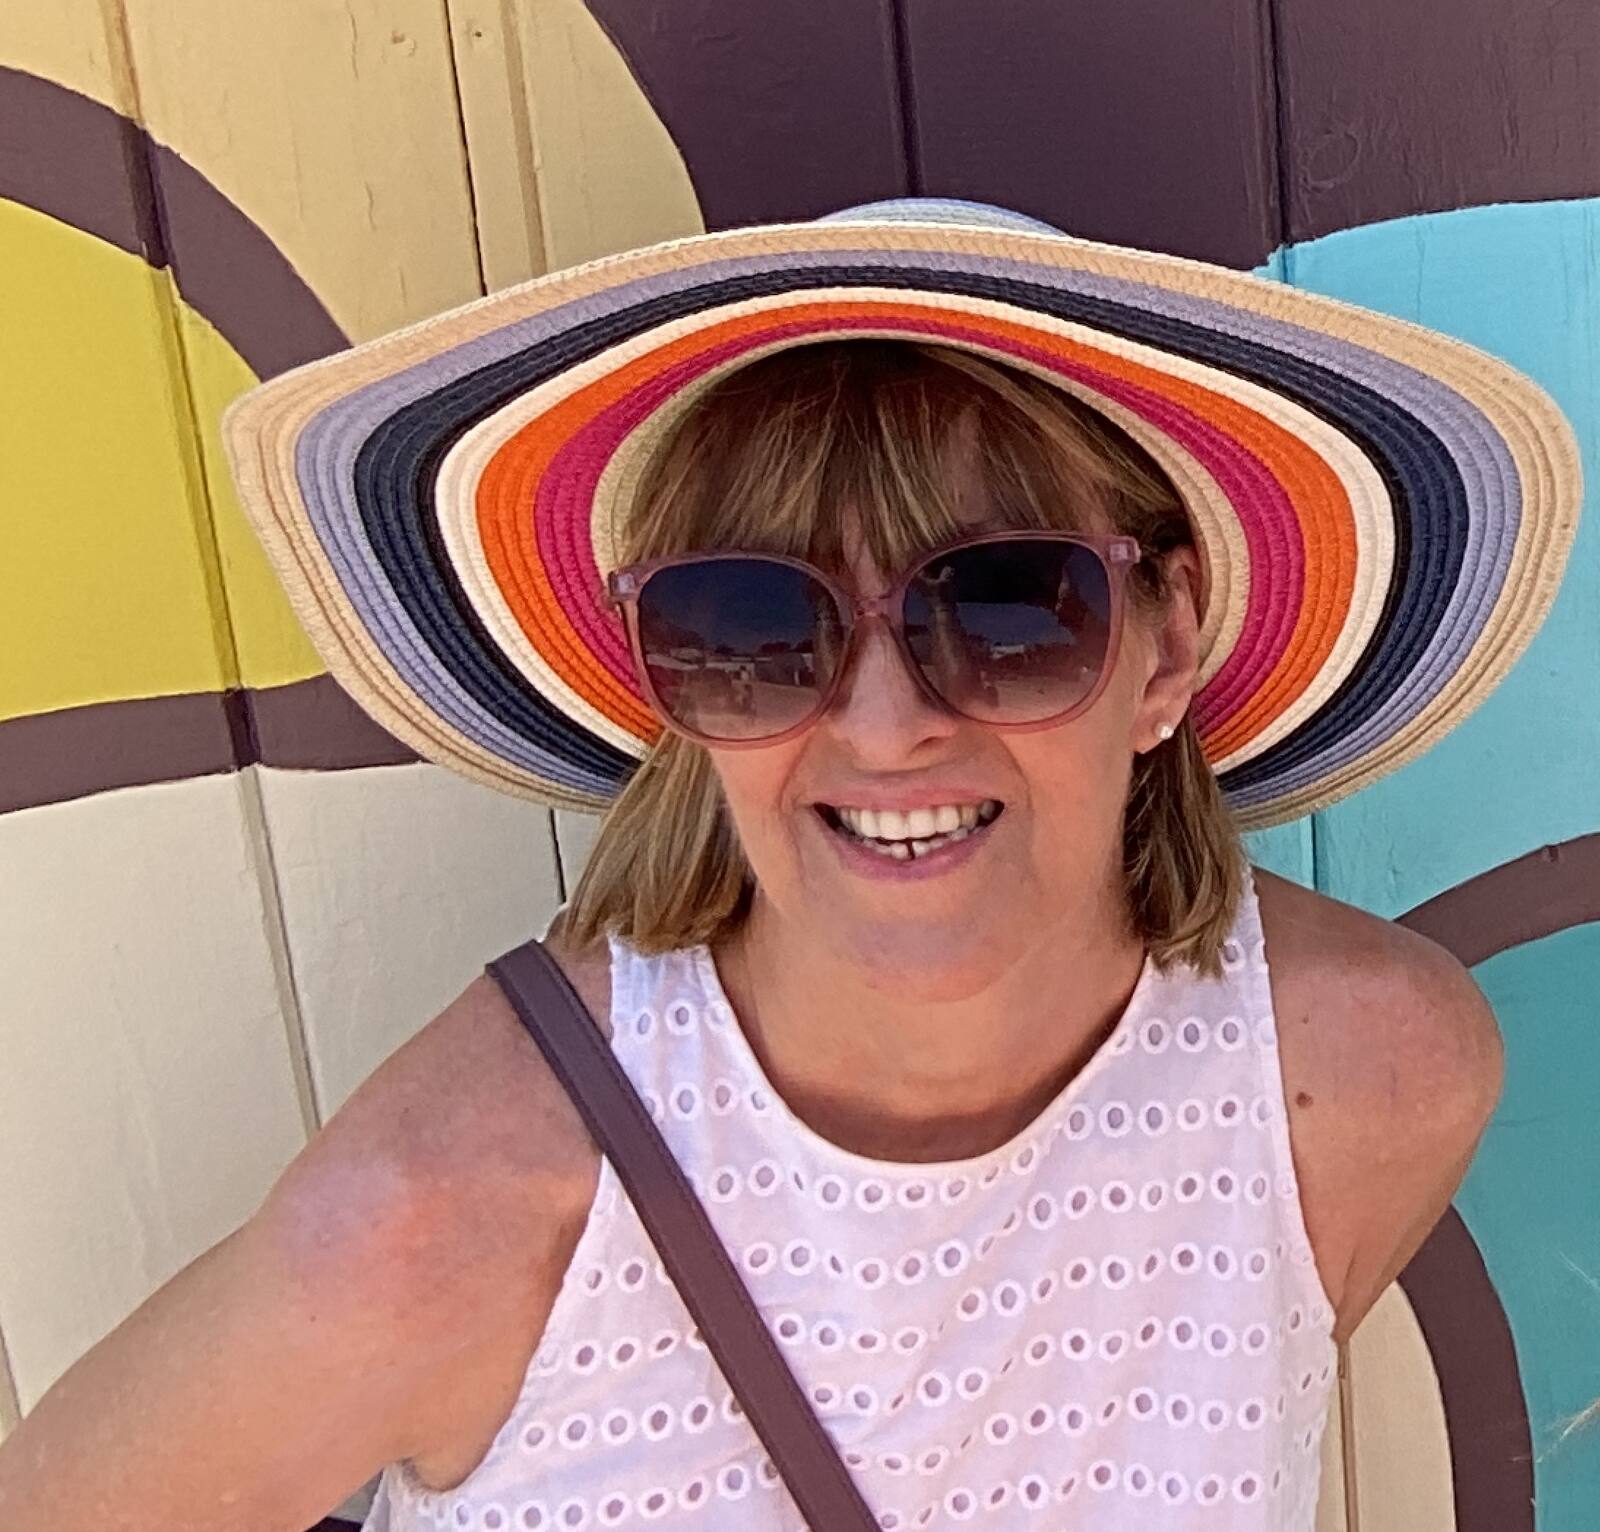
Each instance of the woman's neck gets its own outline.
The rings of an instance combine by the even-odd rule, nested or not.
[[[1124,911],[1081,912],[1041,930],[1017,961],[1003,965],[961,1000],[935,1000],[882,985],[882,977],[847,964],[803,928],[774,914],[758,897],[743,927],[715,950],[719,978],[762,1067],[791,1110],[818,1133],[852,1152],[882,1159],[925,1161],[970,1158],[1013,1139],[1081,1071],[1124,1015],[1142,970],[1144,951]]]

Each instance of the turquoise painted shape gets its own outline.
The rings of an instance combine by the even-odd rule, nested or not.
[[[1301,819],[1288,824],[1248,833],[1244,836],[1246,853],[1252,863],[1308,887],[1315,885],[1312,830],[1310,819]]]
[[[1474,974],[1497,1013],[1508,1045],[1505,1092],[1456,1201],[1507,1312],[1526,1392],[1535,1457],[1536,1526],[1543,1532],[1592,1532],[1600,1518],[1600,1419],[1558,1441],[1561,1425],[1600,1395],[1600,1131],[1596,1110],[1600,1084],[1600,926],[1592,923],[1525,945],[1480,964]]]
[[[1421,758],[1313,818],[1316,885],[1338,898],[1391,917],[1505,860],[1600,828],[1600,518],[1586,510],[1555,607],[1528,649],[1487,701]],[[1495,205],[1413,217],[1347,230],[1282,251],[1261,270],[1298,286],[1422,323],[1501,357],[1545,386],[1571,420],[1580,442],[1586,486],[1600,483],[1600,198],[1565,202]]]

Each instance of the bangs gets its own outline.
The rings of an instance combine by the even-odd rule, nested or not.
[[[1047,382],[956,348],[913,341],[866,338],[818,341],[782,349],[734,369],[708,388],[678,419],[642,474],[620,541],[626,561],[713,550],[739,550],[802,557],[833,573],[845,573],[853,528],[878,569],[890,575],[963,534],[981,530],[1107,531],[1123,529],[1119,508],[1144,496],[1171,505],[1172,489],[1141,447],[1104,416]]]

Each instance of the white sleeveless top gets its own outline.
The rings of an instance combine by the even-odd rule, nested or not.
[[[791,1113],[764,1075],[703,947],[648,957],[612,939],[612,1046],[686,1172],[797,1377],[885,1532],[981,1525],[996,1529],[1311,1532],[1318,1493],[1321,1438],[1336,1368],[1332,1307],[1318,1277],[1298,1198],[1256,891],[1251,877],[1218,983],[1185,966],[1163,977],[1148,959],[1122,1019],[1080,1073],[1008,1144],[969,1159],[932,1163],[872,1160],[834,1145]],[[385,1468],[366,1532],[545,1532],[649,1525],[692,1532],[805,1532],[798,1509],[711,1357],[607,1158],[602,1160],[595,1199],[516,1404],[482,1463],[452,1490],[429,1492],[405,1461]]]

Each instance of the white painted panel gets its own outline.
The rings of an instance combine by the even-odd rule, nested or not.
[[[382,1061],[460,993],[490,959],[545,929],[560,901],[548,811],[535,804],[474,784],[430,763],[327,772],[250,768],[258,775],[276,868],[285,936],[323,1122]]]
[[[250,1216],[277,1175],[303,1144],[305,1133],[235,778],[214,776],[124,790],[0,816],[0,1314],[24,1412],[78,1358],[165,1281]]]

